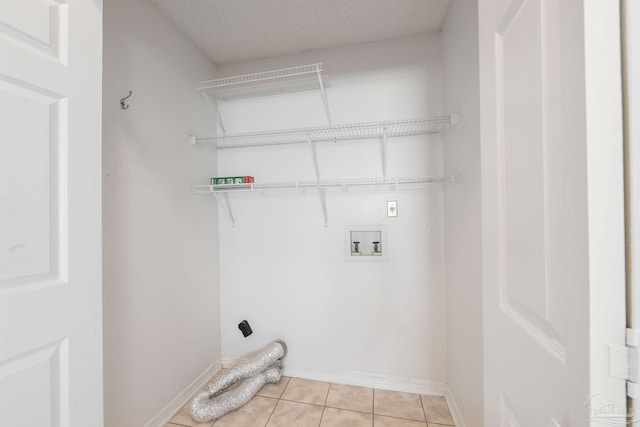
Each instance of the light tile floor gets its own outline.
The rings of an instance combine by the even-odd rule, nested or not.
[[[196,423],[191,419],[188,404],[179,411],[165,427],[187,426],[192,427],[362,427],[441,427],[454,425],[449,409],[444,398],[440,396],[422,395],[323,382],[297,378],[283,377],[279,383],[266,385],[244,406],[211,423]]]

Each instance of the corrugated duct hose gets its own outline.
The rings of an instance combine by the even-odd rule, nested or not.
[[[244,405],[267,383],[276,383],[280,380],[282,373],[281,359],[287,354],[286,344],[282,341],[275,341],[255,356],[220,374],[199,393],[195,397],[191,404],[191,415],[194,421],[201,422],[210,422]],[[247,379],[231,391],[223,392],[226,388],[245,378]]]

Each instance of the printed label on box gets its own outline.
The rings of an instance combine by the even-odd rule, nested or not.
[[[216,185],[237,184],[254,183],[254,177],[250,176],[237,176],[233,177],[211,177],[211,185]]]

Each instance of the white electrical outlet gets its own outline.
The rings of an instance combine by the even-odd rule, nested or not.
[[[390,217],[396,217],[398,216],[397,207],[397,201],[388,201],[387,204],[387,216]]]

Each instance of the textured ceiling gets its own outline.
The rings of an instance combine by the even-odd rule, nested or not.
[[[381,40],[440,29],[450,0],[153,0],[169,17],[179,27],[186,33],[218,64],[250,59],[256,59],[320,48],[327,48]]]

